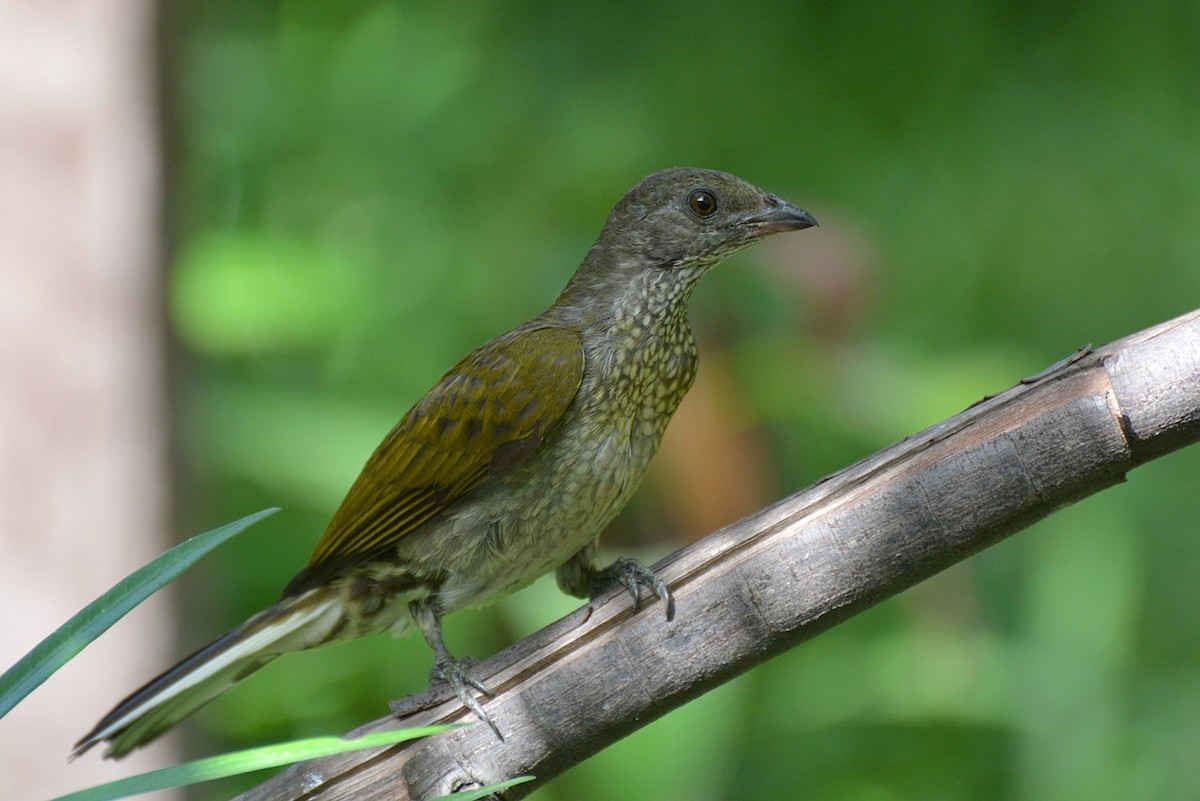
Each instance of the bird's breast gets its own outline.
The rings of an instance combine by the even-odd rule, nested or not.
[[[686,319],[656,319],[647,313],[639,316],[628,316],[618,321],[612,336],[610,353],[608,359],[596,359],[603,364],[596,377],[598,413],[609,415],[618,426],[628,422],[633,438],[648,437],[653,438],[655,447],[667,424],[694,381],[698,362],[697,348]]]

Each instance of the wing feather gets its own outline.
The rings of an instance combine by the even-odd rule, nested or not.
[[[304,571],[294,579],[284,594],[293,594],[326,581],[346,567],[385,551],[407,534],[488,481],[526,459],[552,433],[575,396],[582,380],[584,357],[579,335],[568,329],[543,325],[519,328],[474,351],[452,368],[402,419],[372,455],[335,514]]]

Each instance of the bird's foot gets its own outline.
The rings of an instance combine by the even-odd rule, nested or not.
[[[594,585],[597,589],[593,596],[618,584],[625,587],[633,597],[636,611],[640,606],[640,588],[644,587],[650,590],[665,604],[667,621],[673,620],[675,613],[675,604],[673,596],[666,584],[651,570],[632,558],[621,558],[597,573]]]
[[[474,660],[467,658],[460,660],[449,657],[436,659],[430,675],[431,683],[446,682],[459,699],[476,717],[490,728],[500,740],[504,739],[497,726],[484,709],[481,703],[472,693],[472,689],[489,698],[494,696],[490,689],[469,674],[467,669],[474,665]]]

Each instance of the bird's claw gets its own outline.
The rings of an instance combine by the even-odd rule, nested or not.
[[[640,588],[644,587],[650,590],[665,604],[667,621],[673,620],[675,613],[675,604],[673,596],[666,584],[651,570],[632,558],[620,558],[602,572],[604,585],[611,586],[618,583],[626,588],[634,599],[635,611],[640,607]]]
[[[481,682],[470,675],[467,669],[474,661],[469,659],[459,660],[451,658],[437,659],[430,674],[431,683],[446,682],[458,698],[479,720],[488,725],[498,739],[503,740],[503,736],[495,723],[484,709],[481,703],[470,691],[472,689],[489,698],[494,697],[494,693]]]

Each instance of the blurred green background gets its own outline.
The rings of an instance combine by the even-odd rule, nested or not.
[[[613,202],[643,174],[689,164],[732,171],[811,210],[823,225],[734,257],[700,286],[692,308],[702,347],[702,377],[646,488],[605,539],[611,550],[653,559],[1010,385],[1089,342],[1106,342],[1194,308],[1200,289],[1200,6],[1194,2],[982,3],[726,2],[565,4],[209,0],[164,8],[172,244],[168,291],[174,335],[180,538],[272,504],[285,509],[188,576],[189,626],[178,636],[181,655],[271,602],[310,551],[359,467],[396,419],[460,355],[549,305],[591,243]],[[539,790],[538,801],[557,799],[1179,799],[1200,797],[1200,638],[1195,601],[1200,450],[1193,448],[1138,469],[1126,484],[1075,506],[666,717]],[[281,660],[206,709],[190,729],[204,751],[303,735],[341,732],[386,712],[385,701],[424,687],[432,656],[419,638],[376,638]],[[546,580],[491,610],[452,615],[446,630],[452,651],[485,657],[577,606]]]

